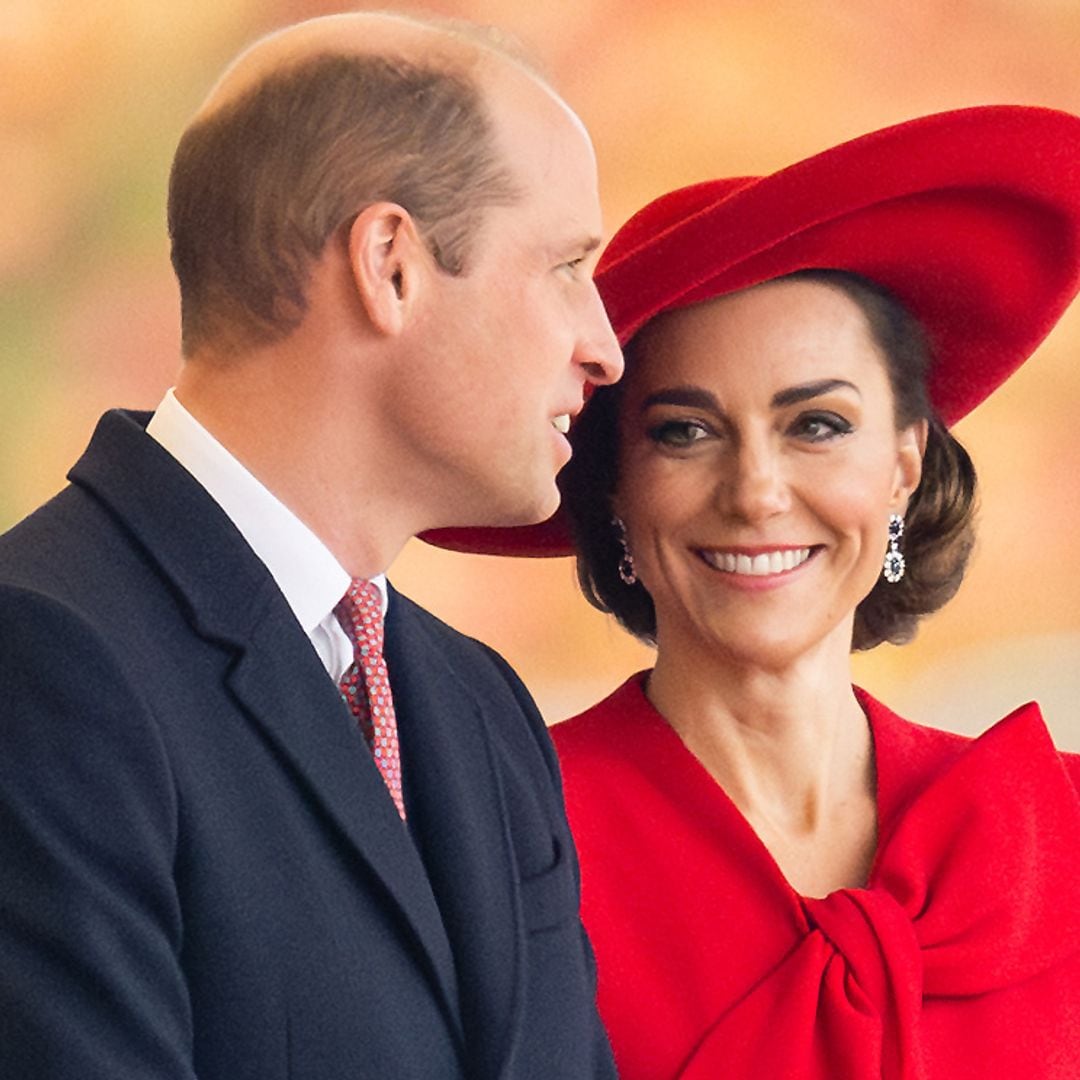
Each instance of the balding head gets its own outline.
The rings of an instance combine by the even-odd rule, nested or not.
[[[460,24],[427,23],[399,15],[354,13],[310,20],[265,37],[242,54],[217,83],[180,141],[170,181],[169,220],[173,261],[181,287],[184,352],[189,356],[205,346],[228,350],[280,340],[304,318],[309,271],[333,236],[366,206],[382,200],[398,203],[413,217],[441,268],[454,275],[465,269],[469,241],[487,207],[513,204],[519,193],[512,166],[501,149],[489,102],[508,86],[545,100],[545,107],[568,111],[496,34]]]
[[[423,20],[398,13],[358,12],[318,17],[278,30],[256,41],[233,61],[206,98],[195,119],[200,119],[250,90],[266,78],[295,63],[327,53],[390,57],[412,62],[421,61],[437,69],[465,73],[485,64],[511,61],[527,69],[535,76],[537,72],[517,42],[496,28],[457,20]]]

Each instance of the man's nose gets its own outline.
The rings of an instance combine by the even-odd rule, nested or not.
[[[584,313],[583,323],[576,350],[576,362],[583,368],[589,381],[598,385],[606,385],[616,382],[623,375],[624,365],[622,351],[598,293],[593,285],[592,293]]]

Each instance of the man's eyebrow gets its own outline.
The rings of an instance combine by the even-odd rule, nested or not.
[[[710,410],[718,415],[723,412],[717,399],[711,392],[699,387],[688,385],[661,389],[647,396],[643,401],[641,407],[642,413],[654,405],[671,405]]]
[[[803,402],[839,389],[849,389],[853,391],[860,397],[862,396],[857,386],[849,381],[841,379],[824,379],[796,386],[777,392],[772,399],[772,407],[782,407]]]
[[[592,234],[581,234],[565,241],[549,240],[545,246],[545,256],[556,262],[584,260],[602,246],[603,241],[602,237]]]

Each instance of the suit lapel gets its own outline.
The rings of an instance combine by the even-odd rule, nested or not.
[[[450,1025],[461,1035],[456,976],[451,951],[428,877],[418,852],[391,799],[358,728],[290,612],[277,610],[284,602],[279,593],[272,597],[229,677],[230,687],[248,714],[290,762],[300,786],[318,802],[376,876],[390,899],[404,915],[405,933],[413,939],[439,989]],[[281,656],[303,656],[305,664],[280,663]],[[300,636],[285,652],[283,639]]]
[[[403,752],[403,771],[409,817],[420,838],[422,854],[443,915],[458,974],[470,1063],[470,1076],[497,1078],[509,1054],[519,1000],[522,924],[516,870],[498,769],[493,761],[494,745],[487,730],[481,688],[466,686],[447,660],[445,646],[430,627],[429,618],[396,592],[391,597],[386,636],[386,654]]]
[[[461,1036],[457,983],[450,947],[424,867],[353,721],[271,576],[229,520],[198,483],[142,430],[149,417],[113,412],[103,418],[86,453],[71,471],[70,479],[104,502],[170,581],[197,634],[232,651],[236,657],[228,678],[229,688],[249,718],[280,751],[304,796],[315,801],[381,883],[387,897],[402,912],[403,930],[423,960],[441,998],[451,1029]]]

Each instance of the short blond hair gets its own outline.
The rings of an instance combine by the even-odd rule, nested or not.
[[[470,240],[488,206],[512,204],[520,196],[507,163],[502,161],[482,92],[469,71],[434,61],[413,62],[392,56],[329,53],[311,56],[272,72],[236,99],[196,120],[181,138],[173,162],[169,185],[168,216],[172,262],[180,285],[184,355],[218,339],[260,345],[286,337],[303,319],[310,269],[332,235],[369,204],[384,200],[399,204],[414,217],[440,267],[455,276],[466,270]]]

